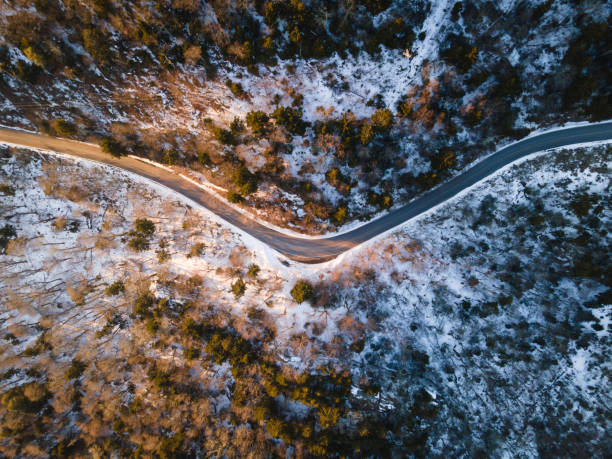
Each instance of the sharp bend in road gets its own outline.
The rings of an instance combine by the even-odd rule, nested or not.
[[[612,120],[603,123],[564,128],[529,137],[505,147],[434,189],[384,216],[348,232],[328,238],[308,239],[286,235],[260,224],[194,184],[173,173],[130,157],[114,158],[106,154],[96,145],[4,128],[0,128],[0,141],[20,146],[54,151],[118,167],[166,186],[210,210],[229,223],[237,227],[296,262],[315,263],[331,260],[342,253],[429,210],[442,203],[506,166],[530,154],[549,149],[583,143],[612,139]]]

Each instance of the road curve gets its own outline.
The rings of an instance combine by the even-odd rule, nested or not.
[[[571,127],[546,132],[526,138],[499,150],[490,156],[424,195],[378,219],[372,221],[349,232],[328,238],[310,239],[295,237],[281,233],[260,224],[199,187],[175,174],[130,157],[114,158],[104,152],[96,145],[0,127],[0,141],[26,147],[50,150],[115,166],[162,184],[185,196],[213,212],[226,221],[268,245],[292,260],[307,263],[316,263],[330,260],[342,253],[384,232],[421,214],[449,199],[504,167],[528,155],[548,149],[576,144],[612,139],[612,120],[602,123]]]

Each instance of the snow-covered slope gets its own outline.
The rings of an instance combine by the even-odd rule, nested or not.
[[[611,146],[599,145],[542,155],[515,166],[423,218],[319,268],[271,264],[265,252],[214,220],[213,216],[116,171],[64,158],[3,149],[2,170],[2,307],[2,356],[0,360],[3,422],[13,433],[0,442],[4,454],[42,455],[46,451],[86,444],[91,454],[125,450],[164,451],[172,446],[183,451],[222,451],[243,456],[253,440],[222,440],[229,435],[257,436],[262,457],[275,448],[286,454],[330,448],[374,448],[384,438],[398,455],[412,451],[430,455],[523,454],[529,456],[587,453],[602,458],[606,439],[606,404],[610,321],[610,226]],[[231,335],[236,345],[259,348],[246,367],[224,356],[214,341]],[[387,426],[361,437],[339,436],[349,443],[342,446],[328,434],[354,429],[354,409],[364,424]],[[345,394],[337,401],[303,398],[296,390],[313,391],[332,372],[326,389]],[[309,280],[315,293],[311,300],[297,305],[289,292],[301,277]],[[45,429],[47,436],[21,450],[12,440],[30,434],[25,419]],[[244,424],[272,399],[276,411],[265,414],[266,423]],[[309,424],[315,415],[316,440],[295,431],[295,426]],[[198,410],[221,421],[205,428],[193,417]],[[251,404],[240,401],[246,383],[256,392]],[[165,435],[147,440],[146,432],[162,425]],[[186,399],[185,387],[200,386],[197,399]],[[36,417],[38,403],[48,407],[47,418]],[[173,416],[171,422],[159,419],[162,407]],[[150,233],[138,218],[153,222],[155,231]],[[104,413],[99,411],[99,397],[108,401]],[[117,442],[100,444],[109,435]]]

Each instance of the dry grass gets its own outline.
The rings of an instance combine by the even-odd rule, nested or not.
[[[70,285],[66,285],[66,290],[70,298],[76,306],[80,306],[84,305],[87,295],[93,291],[93,286],[89,285],[89,284],[86,280],[82,279],[74,282]]]
[[[58,232],[63,231],[67,225],[68,221],[65,217],[61,216],[56,218],[55,218],[51,225],[57,233]]]
[[[245,266],[249,255],[248,249],[244,246],[238,246],[234,247],[230,253],[229,258],[230,263],[235,267],[240,267]]]
[[[97,250],[104,251],[117,247],[117,242],[115,236],[107,236],[100,233],[95,239],[94,246]]]
[[[56,170],[52,168],[50,162],[44,162],[42,166],[43,174],[38,177],[37,181],[40,187],[46,195],[50,196],[53,195],[55,190],[59,187],[58,176]]]
[[[25,250],[27,246],[27,239],[24,237],[16,237],[16,238],[9,240],[6,249],[6,254],[12,256],[16,256],[20,257],[24,255]]]

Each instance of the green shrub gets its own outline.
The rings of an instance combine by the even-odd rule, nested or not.
[[[500,295],[498,298],[498,302],[500,306],[507,306],[511,304],[512,304],[513,300],[512,296],[508,296]]]
[[[11,379],[12,377],[20,374],[20,370],[15,368],[10,368],[5,371],[6,372],[0,373],[0,381]]]
[[[234,294],[237,299],[241,297],[245,292],[246,288],[246,285],[242,279],[238,279],[233,283],[231,287]]]
[[[345,179],[344,178],[341,172],[338,167],[333,167],[333,168],[329,170],[326,174],[326,178],[328,182],[330,182],[333,186],[337,186],[338,183],[343,181]]]
[[[230,79],[228,78],[225,83],[228,88],[229,88],[233,95],[239,98],[243,98],[246,94],[240,82],[234,82]]]
[[[22,51],[27,58],[39,66],[48,70],[52,70],[53,62],[50,58],[49,52],[44,47],[37,43],[37,44],[22,47]]]
[[[388,209],[393,206],[393,201],[392,197],[388,194],[380,195],[374,192],[369,192],[367,200],[368,204],[380,207],[384,209]]]
[[[205,244],[201,243],[195,243],[191,248],[189,253],[187,254],[187,258],[197,257],[201,256],[204,250],[205,246]]]
[[[0,254],[4,253],[7,247],[9,241],[17,237],[17,233],[15,227],[11,225],[7,224],[0,228]]]
[[[53,123],[53,127],[57,134],[64,137],[71,137],[77,134],[77,128],[75,124],[71,122],[61,119],[56,119]]]
[[[244,124],[240,118],[236,117],[235,116],[230,125],[230,129],[231,133],[235,136],[239,135],[244,129]]]
[[[15,72],[14,72],[16,77],[27,82],[31,84],[35,84],[38,80],[41,74],[42,70],[38,65],[34,64],[21,60],[19,60],[16,65]]]
[[[232,366],[239,367],[250,364],[255,358],[251,343],[237,335],[226,329],[213,333],[206,345],[206,352],[211,355],[217,364],[220,364],[229,359]]]
[[[123,320],[119,314],[114,313],[107,315],[107,320],[103,327],[95,332],[95,338],[99,339],[110,334],[118,325],[122,328]]]
[[[144,218],[140,218],[135,221],[134,225],[135,231],[139,233],[145,237],[151,237],[155,232],[155,224],[151,220]]]
[[[155,304],[156,298],[149,292],[144,292],[137,297],[135,301],[133,310],[134,314],[138,315],[142,317],[147,317],[151,314],[150,308]]]
[[[431,172],[424,172],[419,174],[416,178],[417,185],[423,190],[427,190],[432,188],[440,182],[440,175],[429,171]]]
[[[300,193],[305,194],[306,194],[310,193],[314,191],[312,182],[308,181],[302,181],[300,185]]]
[[[154,336],[158,330],[159,328],[159,324],[157,320],[153,317],[148,317],[145,322],[145,328],[150,334]]]
[[[137,252],[148,250],[150,247],[149,241],[144,237],[140,235],[137,235],[133,237],[128,241],[128,247]]]
[[[251,320],[262,320],[265,314],[265,312],[261,309],[254,306],[252,306],[248,308],[247,313],[247,317]]]
[[[73,220],[75,221],[70,222],[67,227],[68,231],[72,233],[76,233],[79,231],[80,227],[80,222],[77,220]]]
[[[232,145],[236,142],[235,141],[233,134],[228,130],[221,128],[215,128],[214,131],[214,135],[216,140],[218,141],[223,145]]]
[[[1,193],[8,196],[15,196],[15,188],[7,184],[1,184],[0,187],[0,193]]]
[[[201,164],[205,166],[210,166],[212,163],[209,154],[205,152],[199,152],[198,155],[198,162]]]
[[[371,119],[374,126],[377,130],[384,131],[388,130],[391,126],[393,120],[393,116],[392,112],[388,109],[379,109],[372,115]]]
[[[164,153],[163,159],[163,163],[167,164],[168,165],[176,165],[178,162],[179,156],[177,151],[175,150],[169,150]]]
[[[478,58],[478,48],[468,43],[465,37],[454,34],[450,34],[446,40],[451,44],[439,54],[450,64],[454,65],[461,74],[467,73]]]
[[[199,357],[200,353],[199,349],[190,347],[184,349],[183,355],[186,360],[191,361]]]
[[[269,407],[265,406],[267,405],[260,404],[255,407],[253,411],[254,418],[258,421],[261,422],[265,421],[270,418],[271,413]]]
[[[251,264],[248,268],[248,275],[253,278],[256,278],[258,275],[260,271],[260,267],[259,266],[255,264]]]
[[[234,184],[238,187],[242,195],[247,195],[253,193],[257,190],[257,183],[256,176],[250,172],[246,166],[241,165],[233,171],[232,176],[232,180]]]
[[[383,209],[387,209],[391,208],[393,204],[393,200],[391,196],[387,194],[386,194],[381,197],[380,205]]]
[[[363,4],[366,8],[369,13],[373,15],[377,15],[391,6],[392,0],[360,0],[357,4]]]
[[[161,249],[156,252],[157,254],[157,259],[159,264],[163,264],[164,263],[170,259],[170,255],[168,251],[164,249]]]
[[[290,441],[288,437],[288,427],[284,421],[275,418],[266,420],[266,428],[271,436],[275,438],[280,438],[284,440],[286,438]]]
[[[591,117],[591,121],[596,122],[611,118],[612,118],[612,107],[604,98],[594,97],[586,109],[587,114]]]
[[[169,373],[158,368],[154,367],[149,371],[148,376],[149,381],[151,382],[156,389],[162,392],[169,392],[172,387],[172,384]]]
[[[108,286],[105,290],[105,295],[108,296],[115,296],[125,291],[125,287],[123,281],[119,280],[117,280]]]
[[[346,221],[348,217],[348,210],[346,206],[339,206],[333,214],[332,217],[332,221],[337,225],[343,225]]]
[[[112,10],[112,5],[111,0],[92,0],[92,5],[97,14],[104,15]]]
[[[3,394],[1,401],[8,411],[15,412],[26,412],[30,411],[30,404],[27,398],[24,396],[23,391],[24,391],[23,387],[14,387]]]
[[[459,18],[459,14],[461,13],[463,9],[463,5],[461,1],[455,3],[451,12],[451,19],[453,22],[457,22]]]
[[[76,359],[73,359],[70,366],[67,371],[66,373],[66,377],[70,380],[79,378],[85,370],[86,366],[84,363]]]
[[[242,201],[243,199],[243,197],[239,194],[232,191],[229,191],[227,194],[227,198],[229,202],[234,203],[238,203]]]
[[[263,41],[262,46],[265,51],[269,56],[273,56],[276,52],[277,51],[277,47],[275,42],[272,36],[267,36]]]
[[[374,133],[373,124],[371,123],[366,123],[362,126],[360,134],[360,140],[363,145],[366,146],[373,140],[375,132]]]
[[[594,201],[587,193],[583,193],[578,195],[570,202],[569,207],[577,217],[582,218],[588,216],[592,207]]]
[[[269,116],[265,112],[261,111],[252,111],[247,114],[246,121],[247,126],[249,126],[255,134],[261,135],[264,134],[269,120]]]
[[[100,142],[100,146],[103,151],[117,158],[122,156],[125,154],[125,150],[119,142],[111,138],[105,138]]]
[[[299,44],[301,43],[302,39],[302,35],[297,25],[295,25],[289,34],[289,39],[292,43]]]
[[[291,294],[294,300],[298,303],[302,303],[309,300],[313,298],[314,294],[314,291],[312,286],[309,282],[304,280],[299,280],[294,286],[291,290]]]
[[[505,98],[509,100],[521,94],[522,86],[520,76],[516,69],[512,68],[510,69],[504,69],[503,74],[497,76],[498,82],[490,93],[491,97],[498,97]]]
[[[361,353],[363,350],[365,346],[365,340],[361,339],[358,340],[353,342],[352,342],[349,347],[350,350],[355,353]]]
[[[606,37],[609,26],[606,21],[600,23],[592,22],[583,27],[579,36],[572,41],[563,58],[563,62],[579,68],[583,68],[591,63],[596,53],[590,53],[589,49],[597,49],[601,43],[604,47],[608,41]]]
[[[377,193],[372,191],[368,193],[367,199],[367,203],[370,205],[374,206],[378,206],[380,203],[381,196]]]
[[[184,441],[185,435],[181,432],[169,437],[165,437],[161,442],[158,453],[160,459],[172,459],[176,458],[185,457],[185,454],[181,454],[180,450],[182,446]]]
[[[572,269],[574,277],[582,277],[594,279],[599,279],[603,272],[602,267],[595,262],[590,254],[584,254],[577,259],[573,261],[573,269]]]
[[[447,170],[453,167],[454,163],[455,165],[456,156],[454,151],[448,148],[443,148],[431,158],[431,165],[433,170],[439,172]]]
[[[323,429],[327,429],[334,426],[338,421],[340,417],[341,413],[340,409],[336,407],[325,406],[321,406],[317,413],[320,425]]]
[[[24,354],[27,357],[33,357],[38,355],[42,352],[48,350],[52,348],[50,344],[46,341],[44,333],[39,336],[34,344],[25,349]]]
[[[304,135],[307,125],[307,123],[302,120],[302,111],[294,108],[281,106],[275,109],[272,115],[278,125],[284,126],[292,135]]]
[[[181,336],[186,337],[190,337],[196,339],[201,339],[204,333],[204,328],[202,324],[196,322],[192,317],[188,317],[181,323],[179,327]]]

